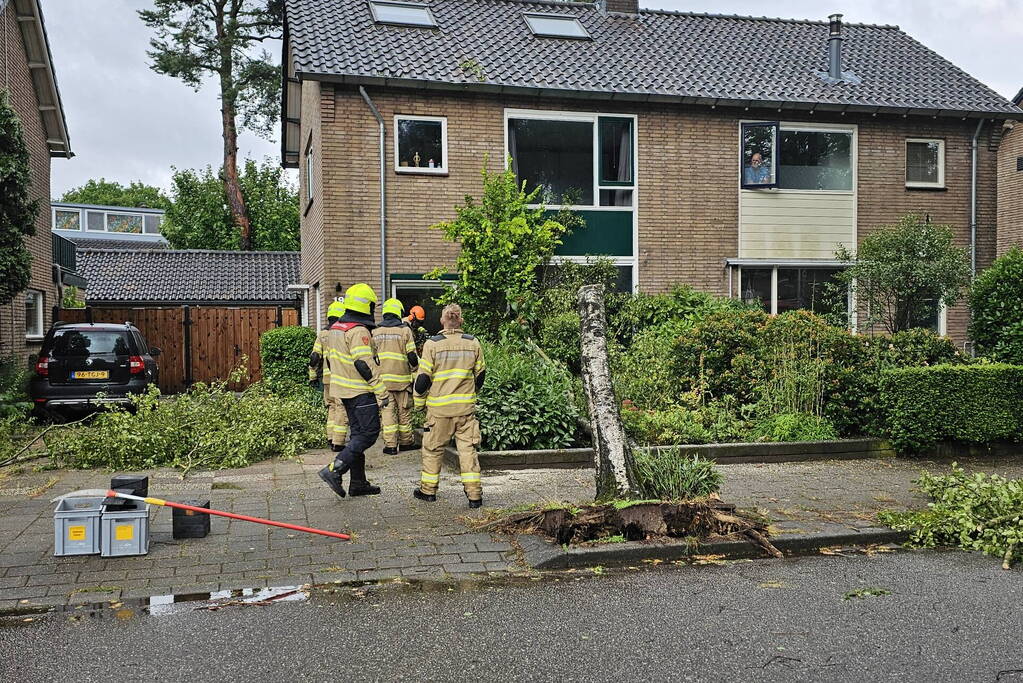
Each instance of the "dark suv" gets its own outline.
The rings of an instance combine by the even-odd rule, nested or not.
[[[150,348],[139,330],[131,324],[67,323],[57,322],[45,336],[30,387],[30,394],[39,412],[44,414],[84,408],[103,403],[127,403],[131,394],[143,393],[149,385],[158,382],[158,364],[155,359],[160,353],[160,348]]]

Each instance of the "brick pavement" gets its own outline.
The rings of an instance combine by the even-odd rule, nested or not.
[[[51,471],[0,474],[0,609],[23,604],[84,603],[169,594],[207,593],[234,589],[403,578],[442,578],[484,573],[499,574],[527,570],[509,538],[468,531],[463,519],[480,513],[468,511],[456,474],[443,473],[440,501],[431,505],[410,498],[419,474],[418,453],[383,456],[378,447],[370,453],[370,478],[384,489],[381,496],[338,500],[315,474],[331,456],[327,451],[311,451],[300,461],[270,461],[240,470],[195,473],[183,479],[173,470],[151,472],[150,494],[172,500],[209,496],[215,508],[322,528],[354,532],[354,541],[348,542],[214,517],[211,534],[205,539],[174,540],[171,536],[171,512],[166,507],[153,510],[151,547],[148,556],[108,559],[97,556],[53,558],[52,497],[78,489],[107,487],[109,472]],[[744,507],[759,508],[773,520],[790,524],[802,521],[863,523],[883,508],[922,504],[909,485],[921,468],[944,470],[948,462],[889,460],[870,460],[758,465],[728,465],[721,468],[726,478],[721,496]],[[544,501],[586,501],[592,494],[592,470],[526,470],[484,474],[487,507],[504,507]],[[974,460],[971,466],[1015,477],[1023,477],[1023,460]]]

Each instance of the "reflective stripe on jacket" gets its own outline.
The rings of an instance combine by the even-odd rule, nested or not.
[[[428,376],[432,383],[425,395],[416,395],[414,400],[417,407],[426,406],[429,414],[439,417],[455,417],[474,413],[476,400],[476,377],[485,370],[485,365],[482,348],[478,340],[459,329],[443,331],[441,335],[432,337],[425,343],[419,374]]]
[[[412,369],[409,364],[408,353],[415,352],[415,343],[411,330],[403,324],[391,326],[381,325],[373,330],[373,339],[380,364],[380,378],[390,391],[401,391],[407,389],[412,381]]]
[[[328,346],[328,354],[331,370],[331,396],[337,399],[351,398],[366,393],[384,394],[387,390],[379,378],[379,366],[374,354],[372,335],[369,329],[362,325],[347,323],[335,323],[329,331]],[[364,361],[371,373],[371,378],[367,381],[359,372],[355,364],[359,360]]]

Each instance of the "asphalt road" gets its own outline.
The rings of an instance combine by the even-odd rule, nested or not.
[[[1003,571],[995,559],[958,553],[900,552],[869,556],[828,556],[714,566],[663,566],[466,585],[384,587],[313,592],[307,600],[260,606],[227,606],[212,612],[199,602],[143,609],[127,604],[111,610],[0,618],[0,681],[110,681],[147,679],[172,681],[505,680],[574,681],[688,680],[697,681],[1023,681],[1023,570]],[[861,588],[876,594],[845,598]]]

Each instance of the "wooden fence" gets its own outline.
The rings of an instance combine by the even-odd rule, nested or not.
[[[165,394],[181,391],[193,383],[227,379],[233,371],[244,363],[249,377],[230,386],[237,391],[262,377],[259,341],[260,333],[278,326],[297,325],[299,321],[298,310],[290,307],[227,307],[169,306],[162,307],[62,309],[59,315],[61,321],[72,322],[121,323],[129,321],[139,329],[150,345],[161,349],[159,386]]]

